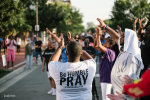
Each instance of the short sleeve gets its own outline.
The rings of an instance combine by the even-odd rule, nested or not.
[[[113,62],[115,59],[115,52],[113,50],[106,48],[106,53],[105,51],[104,57],[108,57],[106,58],[110,61],[108,62]]]
[[[55,61],[51,61],[50,63],[49,61],[48,68],[50,76],[52,76],[54,79],[56,72],[57,74],[57,69],[61,64],[61,62]]]
[[[95,70],[96,68],[96,63],[94,59],[90,59],[88,60],[84,60],[83,63],[87,64],[88,66],[92,66]]]

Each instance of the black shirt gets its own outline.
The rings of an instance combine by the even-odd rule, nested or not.
[[[43,56],[45,59],[45,61],[47,65],[46,64],[47,68],[47,72],[48,70],[48,66],[49,60],[52,55],[55,51],[54,47],[53,49],[51,49],[48,48],[44,51]]]
[[[141,34],[141,40],[142,40],[140,48],[141,48],[141,56],[143,61],[144,67],[143,71],[142,69],[143,73],[147,70],[147,69],[150,63],[150,38],[145,38],[143,35],[145,34]]]
[[[88,53],[88,54],[93,55],[95,56],[96,54],[96,50],[91,46],[87,46],[89,47],[83,47],[82,49]],[[82,57],[80,60],[81,61],[83,61]]]
[[[35,45],[37,46],[41,46],[42,44],[42,41],[38,40],[40,41],[35,41]],[[41,51],[41,47],[39,48],[34,49],[37,51]]]

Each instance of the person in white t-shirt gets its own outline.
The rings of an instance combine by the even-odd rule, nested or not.
[[[21,52],[20,51],[21,39],[22,38],[17,37],[17,52]]]
[[[61,41],[57,36],[56,40],[59,44],[59,46],[53,55],[51,56],[50,61],[48,65],[50,75],[51,75],[55,82],[56,86],[56,99],[59,100],[92,100],[92,94],[91,92],[92,88],[92,84],[93,78],[95,74],[96,68],[96,64],[93,58],[86,52],[82,50],[82,46],[77,42],[76,41],[72,41],[67,45],[67,49],[66,53],[68,58],[68,62],[64,63],[58,62],[60,56],[62,51],[62,47],[64,46],[63,42],[63,38]],[[80,57],[85,61],[80,62]],[[47,32],[50,34],[51,34],[51,30],[50,32],[47,28]]]

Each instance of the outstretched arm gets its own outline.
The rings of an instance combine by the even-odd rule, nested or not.
[[[134,22],[133,29],[136,33],[136,24],[138,20],[138,18],[136,18]]]
[[[93,47],[96,49],[101,52],[105,53],[106,52],[106,48],[102,45],[100,39],[102,35],[102,31],[101,30],[99,27],[96,27],[96,38],[98,39],[95,40],[96,46]],[[97,48],[95,48],[95,47],[96,47]]]
[[[140,19],[142,20],[139,19],[139,26],[138,35],[142,35],[141,34],[145,26],[145,25],[141,23],[146,19],[144,18]]]
[[[59,39],[56,35],[52,34],[52,33],[47,27],[46,29],[47,33],[49,33],[59,44],[61,40],[60,41],[60,37]]]
[[[64,45],[63,40],[64,40],[63,37],[59,43],[59,46],[52,56],[51,57],[49,61],[49,62],[52,61],[58,61],[62,51],[62,49]]]
[[[119,29],[120,36],[123,34],[121,30],[121,28],[118,24],[117,26],[118,31]]]
[[[117,32],[114,31],[114,30],[107,26],[106,30],[116,43],[118,43],[118,40],[120,37]],[[96,19],[99,21],[100,25],[98,25],[102,28],[104,28],[106,24],[100,19],[98,18]]]

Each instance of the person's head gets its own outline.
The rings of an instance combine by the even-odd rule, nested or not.
[[[29,38],[27,38],[27,42],[28,44],[31,43],[31,39]]]
[[[37,41],[39,41],[39,37],[37,35]]]
[[[75,41],[70,42],[67,46],[67,50],[66,53],[69,61],[69,58],[71,62],[72,60],[72,62],[76,60],[79,60],[82,53],[82,47],[80,43]]]
[[[9,38],[11,41],[13,39],[13,35],[10,35]]]
[[[112,39],[106,39],[104,44],[102,45],[105,47],[111,49],[112,47],[115,43]]]
[[[85,47],[88,47],[90,42],[89,38],[85,38],[85,42],[84,40]]]
[[[34,35],[34,38],[36,38],[36,35]]]
[[[120,45],[123,46],[124,46],[124,41],[125,33],[123,31],[120,39]]]
[[[47,48],[53,48],[53,41],[50,39],[49,39]]]
[[[85,36],[82,36],[81,39],[83,42],[85,40]]]
[[[79,37],[77,33],[75,36],[75,39],[78,39]]]

